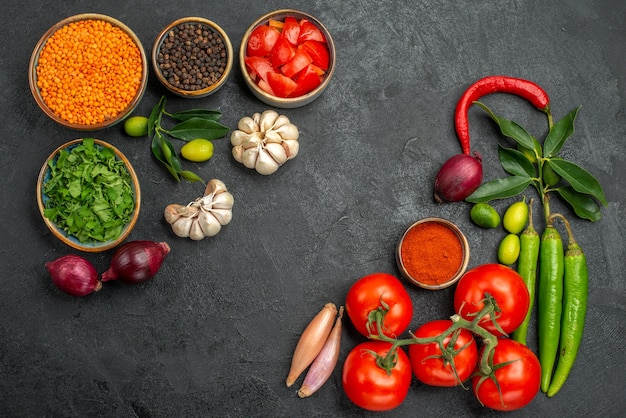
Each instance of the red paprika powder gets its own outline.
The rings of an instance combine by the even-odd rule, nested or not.
[[[458,273],[461,268],[467,266],[464,253],[463,242],[459,235],[446,224],[439,221],[434,220],[418,223],[409,228],[401,241],[398,251],[398,264],[408,278],[428,287],[435,287],[445,284]]]

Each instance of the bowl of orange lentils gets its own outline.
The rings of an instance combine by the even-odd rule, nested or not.
[[[148,61],[141,42],[131,29],[117,19],[102,14],[84,13],[65,18],[46,31],[34,48],[29,65],[29,85],[35,101],[47,116],[62,125],[76,130],[93,131],[109,127],[123,120],[133,111],[140,101],[146,88],[148,75]]]

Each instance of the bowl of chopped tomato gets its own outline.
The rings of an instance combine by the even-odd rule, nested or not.
[[[334,43],[328,30],[318,19],[307,13],[291,9],[281,9],[263,15],[248,28],[242,39],[239,56],[241,69],[245,82],[256,97],[267,104],[281,108],[296,108],[308,104],[319,97],[327,87],[334,73],[336,55]]]

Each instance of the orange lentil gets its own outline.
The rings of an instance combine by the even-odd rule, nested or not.
[[[127,107],[136,95],[142,80],[142,58],[140,50],[131,37],[120,28],[101,20],[87,19],[67,24],[55,31],[43,47],[38,59],[36,70],[37,82],[42,98],[48,107],[61,118],[71,123],[79,125],[92,125],[102,123],[115,117]]]

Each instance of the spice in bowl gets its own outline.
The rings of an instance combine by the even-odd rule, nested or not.
[[[30,63],[29,80],[32,93],[39,106],[53,119],[68,127],[81,130],[95,130],[109,126],[119,121],[132,111],[142,96],[147,80],[147,66],[144,51],[137,37],[122,23],[107,16],[95,14],[81,14],[66,19],[53,26],[41,39],[33,52]]]
[[[216,91],[225,83],[232,66],[233,57],[232,46],[228,37],[222,29],[211,21],[197,17],[189,17],[180,19],[167,26],[157,38],[153,50],[152,61],[157,76],[163,85],[175,94],[185,97],[204,97]]]
[[[425,218],[411,225],[402,236],[397,247],[396,258],[398,266],[403,276],[413,283],[423,288],[436,290],[448,287],[456,282],[466,270],[469,260],[469,245],[466,238],[457,226],[447,220],[438,218]]]

